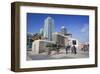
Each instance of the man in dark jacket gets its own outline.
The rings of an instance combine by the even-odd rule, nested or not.
[[[70,45],[69,45],[67,46],[66,47],[66,54],[68,54],[68,50],[70,49]]]
[[[72,53],[77,54],[77,51],[75,50],[77,50],[74,44],[71,49],[72,51]]]

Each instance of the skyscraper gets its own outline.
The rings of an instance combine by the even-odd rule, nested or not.
[[[46,40],[52,41],[52,33],[54,29],[54,21],[51,17],[47,17],[44,21],[44,31],[43,35]]]
[[[63,35],[67,34],[67,30],[63,25],[61,28],[61,34],[65,34]]]
[[[41,28],[40,31],[40,35],[43,36],[43,28]]]

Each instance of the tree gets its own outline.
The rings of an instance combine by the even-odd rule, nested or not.
[[[54,44],[49,43],[45,46],[49,48],[48,51],[48,55],[52,54],[51,53],[51,51],[57,51],[55,52],[59,53],[60,49],[62,46],[59,44],[58,43]]]
[[[49,43],[45,46],[48,47],[48,55],[52,54],[51,53],[52,48],[52,44]]]

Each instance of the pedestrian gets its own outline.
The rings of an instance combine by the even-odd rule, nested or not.
[[[75,45],[73,46],[74,52],[74,54],[77,54]]]
[[[68,46],[65,47],[66,53],[67,55],[68,53]]]
[[[72,45],[71,47],[71,53],[74,53],[73,49],[74,50]]]
[[[69,45],[65,47],[66,51],[66,54],[68,54],[68,49],[69,51],[70,47]]]
[[[75,50],[77,50],[74,44],[71,49],[72,53],[77,54],[77,51]]]
[[[51,49],[48,49],[48,55],[52,54],[51,53]]]

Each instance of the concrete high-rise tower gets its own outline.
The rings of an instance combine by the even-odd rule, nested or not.
[[[40,35],[43,36],[43,28],[41,28],[40,31]]]
[[[46,40],[52,41],[52,33],[54,29],[54,21],[51,17],[47,17],[44,21],[44,31],[43,35]]]

